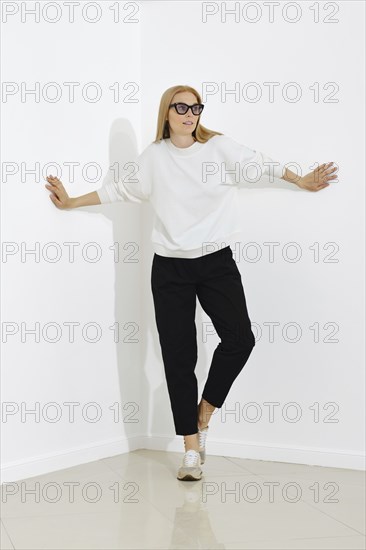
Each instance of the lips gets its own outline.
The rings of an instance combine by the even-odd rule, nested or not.
[[[194,124],[191,122],[185,122],[182,124],[187,125],[189,125],[190,126]]]

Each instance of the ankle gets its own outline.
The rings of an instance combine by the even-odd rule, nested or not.
[[[199,443],[198,432],[196,433],[186,437],[184,437],[184,443],[185,453],[189,450],[194,450],[198,452],[199,452]]]
[[[207,427],[208,427],[208,423],[200,420],[198,420],[198,429],[201,430]]]
[[[185,448],[185,452],[190,451],[188,450],[193,450],[197,452],[199,452],[199,446],[197,445],[195,446],[186,446]]]

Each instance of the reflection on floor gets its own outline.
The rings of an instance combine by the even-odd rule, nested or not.
[[[208,455],[202,468],[203,476],[200,481],[184,482],[176,479],[176,473],[182,461],[183,453],[142,450],[101,460],[76,467],[4,485],[2,491],[1,549],[140,549],[293,549],[365,549],[365,472],[360,471],[251,460]]]

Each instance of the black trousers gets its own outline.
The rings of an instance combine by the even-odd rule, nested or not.
[[[197,360],[197,347],[195,315],[197,297],[203,309],[210,318],[221,341],[215,349],[202,396],[206,401],[217,408],[221,408],[234,381],[241,371],[248,359],[255,344],[255,338],[251,328],[241,276],[229,245],[217,251],[195,258],[187,258],[167,257],[154,254],[151,273],[151,281],[156,321],[176,435],[188,435],[197,433],[198,429],[197,417],[198,397],[197,379],[194,372]]]

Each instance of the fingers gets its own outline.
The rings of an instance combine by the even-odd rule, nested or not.
[[[64,190],[62,182],[57,177],[53,177],[52,175],[46,177],[47,182],[48,180],[49,185],[45,184],[45,188],[52,190],[55,194],[59,193],[59,194],[64,192]]]
[[[57,190],[57,186],[52,184],[45,184],[45,187],[50,190],[55,191],[56,188]]]
[[[321,179],[325,182],[332,180],[336,180],[338,178],[338,174],[329,175],[331,174],[336,171],[337,171],[337,168],[336,168],[323,172],[322,177]]]
[[[325,174],[330,174],[338,170],[338,168],[336,167],[328,169],[327,169],[322,172]]]
[[[60,178],[54,177],[51,175],[46,177],[47,180],[50,184],[55,186],[56,187],[63,183],[58,179]]]
[[[328,163],[324,163],[318,167],[318,169],[319,171],[328,173],[333,171],[337,170],[337,167],[335,166],[329,170],[327,169],[331,166],[334,165],[334,162],[330,162]]]
[[[331,163],[323,163],[320,167],[319,165],[318,171],[320,182],[321,184],[325,184],[321,187],[316,188],[321,189],[324,187],[329,185],[328,181],[333,180],[337,180],[338,176],[337,172],[338,170],[338,166],[334,166],[334,162],[329,162]]]
[[[63,187],[62,182],[56,177],[51,175],[46,177],[46,179],[49,183],[44,186],[53,193],[49,197],[56,207],[63,209],[63,200],[65,191]]]

